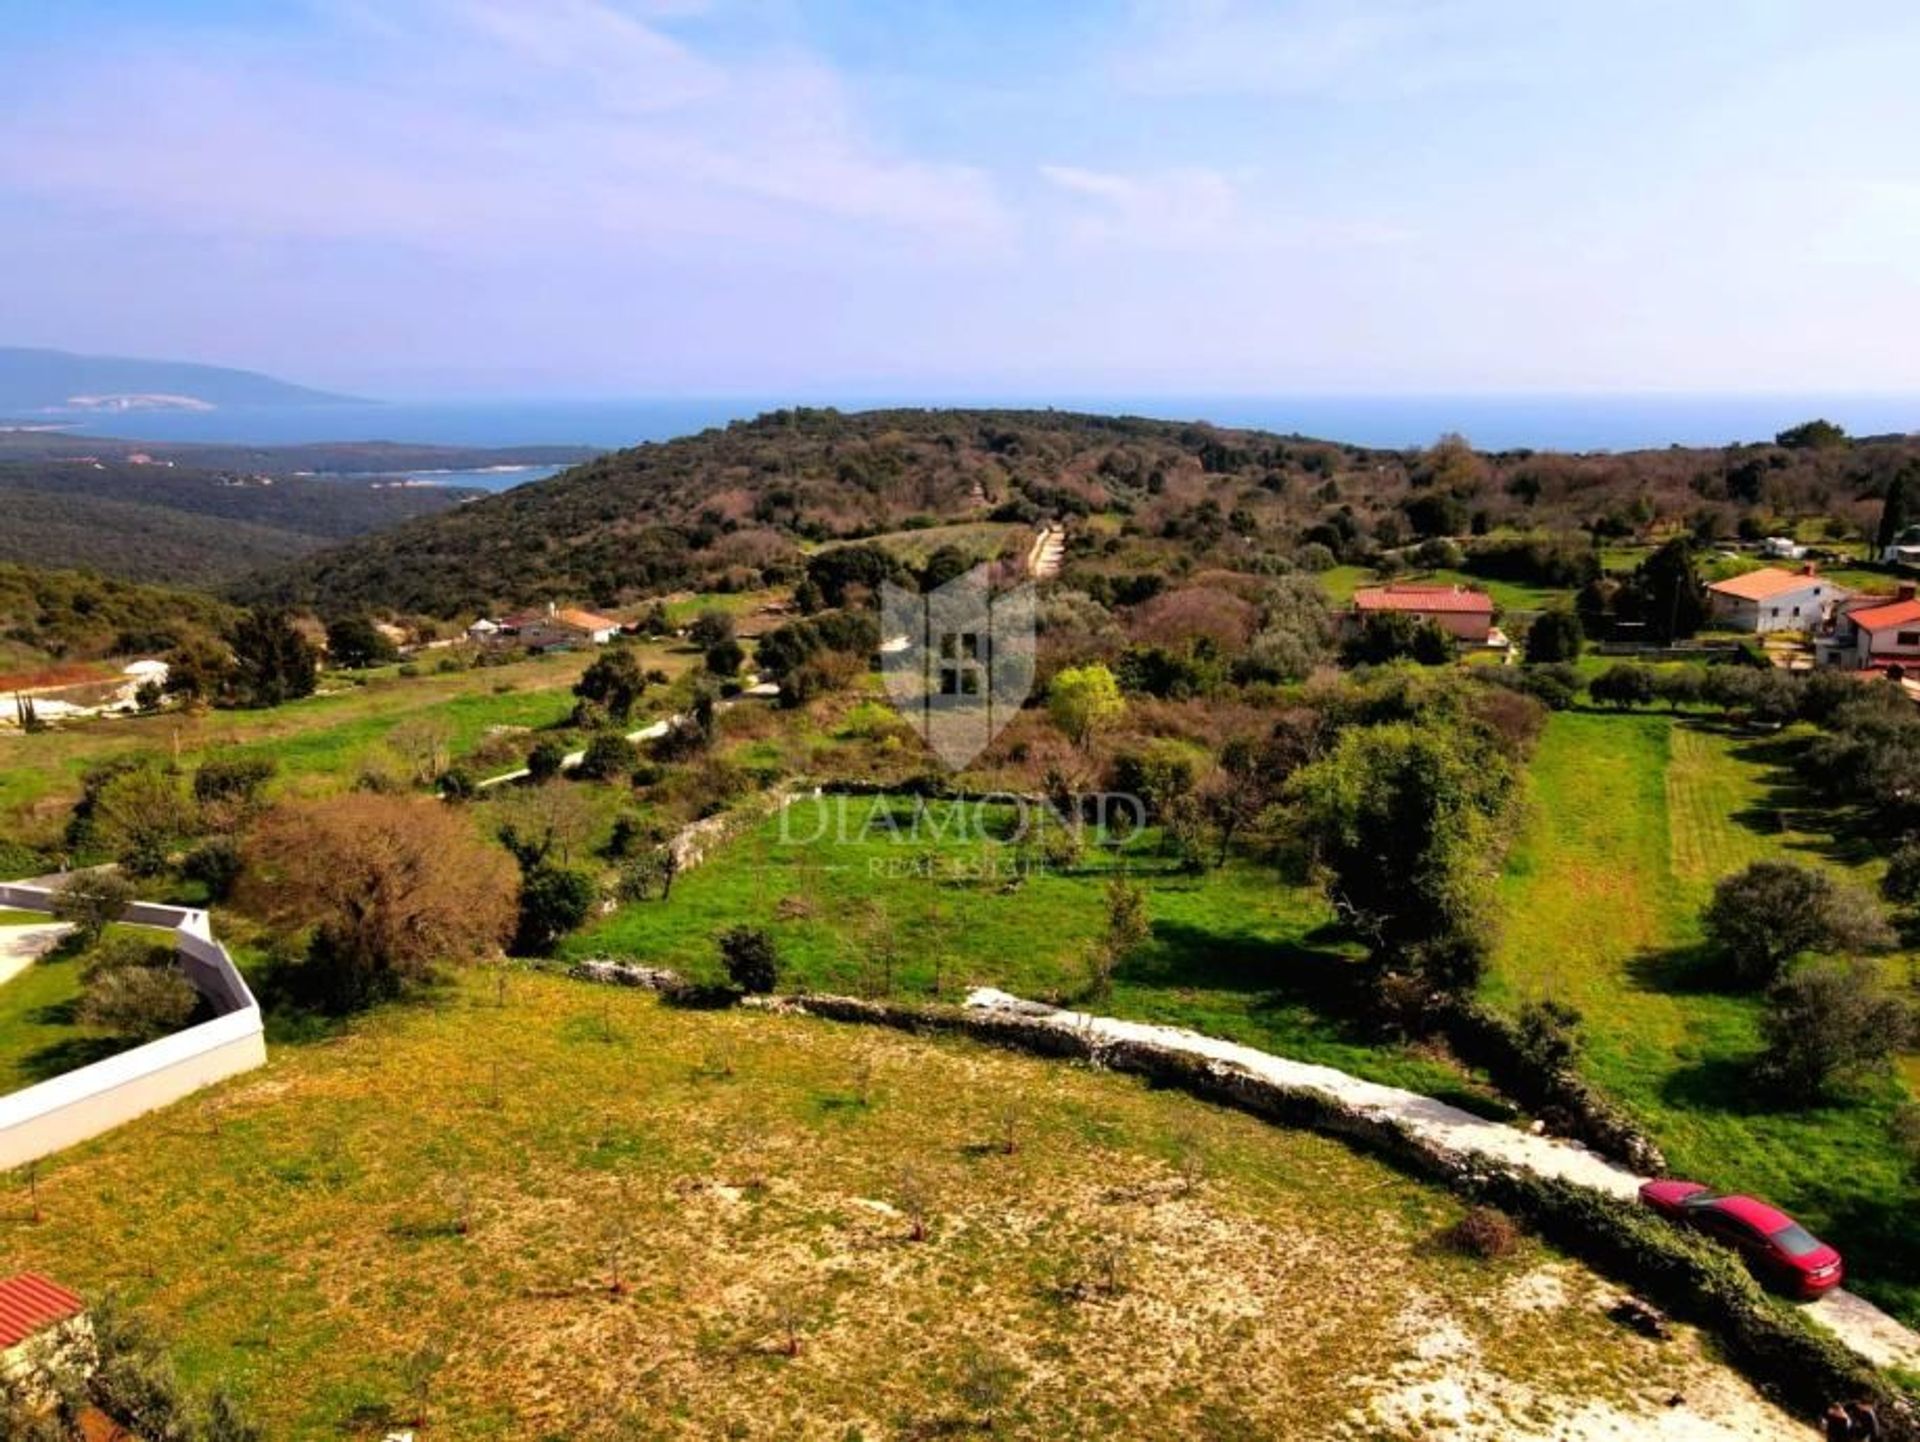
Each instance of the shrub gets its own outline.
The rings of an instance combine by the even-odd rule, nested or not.
[[[729,636],[707,647],[703,661],[708,672],[721,677],[732,677],[738,674],[745,661],[745,651],[737,640]]]
[[[1572,610],[1555,608],[1542,613],[1532,624],[1527,632],[1525,658],[1529,665],[1568,663],[1577,659],[1584,643],[1584,634],[1577,616]]]
[[[1872,964],[1857,960],[1851,964],[1808,967],[1785,978],[1771,989],[1760,1025],[1767,1045],[1755,1068],[1760,1079],[1784,1095],[1799,1098],[1817,1097],[1837,1084],[1886,1071],[1916,1033],[1914,1014],[1908,1004],[1881,989]]]
[[[559,743],[551,739],[543,739],[534,746],[527,756],[527,768],[531,780],[538,784],[547,782],[559,774],[566,753]]]
[[[561,938],[581,925],[589,916],[599,895],[593,878],[581,870],[542,862],[526,870],[522,877],[517,924],[513,943],[515,951],[526,956],[548,954]]]
[[[1496,1260],[1510,1255],[1518,1245],[1519,1231],[1513,1221],[1504,1213],[1492,1207],[1474,1206],[1442,1233],[1442,1238],[1447,1245],[1463,1254],[1483,1260]]]
[[[211,900],[218,902],[229,898],[242,870],[243,860],[238,843],[228,834],[208,838],[188,852],[182,864],[183,875],[204,885]]]
[[[134,899],[134,890],[128,882],[112,871],[96,869],[76,873],[67,878],[55,892],[51,900],[52,915],[71,924],[83,944],[91,945],[99,939],[106,926],[116,921]]]
[[[81,1022],[139,1041],[151,1040],[179,1030],[192,1017],[200,997],[173,964],[171,955],[163,952],[161,965],[111,965],[94,970],[86,980],[76,1014]]]
[[[1890,900],[1903,903],[1920,902],[1920,837],[1906,839],[1893,853],[1881,884],[1882,894]]]
[[[778,986],[779,960],[772,936],[758,928],[737,925],[721,934],[717,941],[723,966],[731,982],[741,990],[753,994],[770,994]]]
[[[1860,948],[1884,943],[1887,930],[1868,899],[1834,881],[1827,873],[1788,862],[1762,860],[1720,881],[1702,918],[1709,942],[1721,953],[1735,981],[1754,988],[1778,981],[1790,960],[1808,951]]]
[[[1596,703],[1608,705],[1621,710],[1649,704],[1654,700],[1656,692],[1652,671],[1648,667],[1631,663],[1622,663],[1610,667],[1589,682],[1589,694]]]
[[[650,683],[633,651],[625,646],[614,646],[602,654],[586,669],[573,689],[575,695],[585,702],[600,706],[612,721],[626,722]]]
[[[578,775],[591,780],[608,780],[630,776],[640,762],[638,747],[618,732],[604,731],[595,735],[589,743],[577,771]]]

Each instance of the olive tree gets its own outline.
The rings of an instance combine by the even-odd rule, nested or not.
[[[1703,926],[1710,943],[1724,960],[1734,981],[1757,988],[1777,981],[1794,958],[1808,952],[1872,949],[1890,940],[1887,926],[1869,897],[1836,881],[1826,872],[1788,862],[1763,859],[1720,881],[1703,915]]]

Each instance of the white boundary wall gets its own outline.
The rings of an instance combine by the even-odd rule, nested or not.
[[[182,971],[217,1014],[210,1020],[0,1098],[0,1169],[17,1167],[114,1128],[220,1080],[262,1066],[267,1059],[260,1008],[226,950],[213,938],[205,911],[135,902],[123,914],[123,922],[170,930]],[[0,906],[51,913],[54,891],[43,886],[0,883]]]

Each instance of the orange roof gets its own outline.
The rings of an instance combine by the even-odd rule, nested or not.
[[[1491,614],[1494,608],[1491,597],[1484,593],[1456,586],[1425,586],[1400,584],[1356,590],[1352,600],[1358,611],[1395,611],[1421,613],[1474,614]]]
[[[592,631],[611,629],[619,629],[621,623],[613,619],[581,609],[570,608],[557,610],[556,619],[581,629]]]
[[[1900,626],[1920,624],[1920,600],[1908,599],[1849,613],[1848,618],[1862,629],[1871,632]]]
[[[1775,568],[1763,568],[1711,584],[1708,590],[1742,600],[1759,601],[1824,582],[1818,575],[1799,571],[1790,572]]]
[[[85,1310],[85,1304],[77,1295],[35,1273],[22,1273],[0,1282],[0,1350],[9,1349],[52,1325],[77,1315]]]

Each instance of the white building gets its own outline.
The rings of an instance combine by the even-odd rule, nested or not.
[[[1834,607],[1852,593],[1819,575],[1811,564],[1795,572],[1767,567],[1709,585],[1708,589],[1712,615],[1717,624],[1755,633],[1786,631],[1814,632],[1820,630],[1830,618]]]

